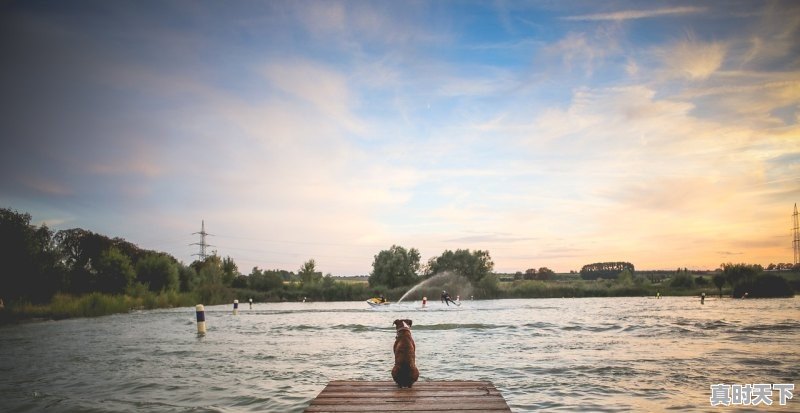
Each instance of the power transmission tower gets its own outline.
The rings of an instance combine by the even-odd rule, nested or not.
[[[198,256],[200,261],[204,261],[208,256],[206,251],[208,247],[214,246],[206,243],[206,236],[213,235],[206,232],[204,226],[204,220],[201,221],[201,231],[193,233],[192,235],[197,235],[198,233],[201,237],[200,243],[193,243],[188,245],[199,245],[200,248],[199,253],[192,255],[194,256]]]
[[[793,221],[793,243],[794,261],[794,265],[800,264],[800,227],[798,224],[798,214],[797,205],[796,202],[794,206]]]

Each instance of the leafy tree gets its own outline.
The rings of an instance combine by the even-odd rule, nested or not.
[[[153,254],[151,253],[138,261],[136,265],[137,280],[142,283],[149,286],[149,290],[156,292],[165,291],[175,291],[179,289],[180,283],[178,267],[174,259],[164,254]]]
[[[0,295],[6,299],[12,301],[23,297],[38,302],[47,301],[62,285],[63,267],[59,261],[57,251],[52,232],[44,225],[37,227],[30,224],[32,216],[0,207],[0,262],[4,266],[0,271]]]
[[[316,271],[315,259],[308,259],[299,270],[298,274],[300,277],[301,282],[305,285],[314,284],[322,280],[322,276],[321,272]]]
[[[372,265],[373,269],[368,280],[369,285],[373,287],[380,286],[391,288],[416,284],[419,279],[418,273],[420,269],[420,253],[414,248],[407,250],[401,246],[393,245],[389,250],[383,250],[374,256],[374,260]]]
[[[488,251],[476,250],[471,253],[469,249],[463,250],[459,249],[454,252],[449,250],[444,251],[439,257],[431,258],[428,262],[427,271],[427,275],[430,276],[447,271],[451,271],[467,278],[474,284],[493,271],[493,263]]]
[[[532,268],[526,270],[522,278],[526,280],[534,280],[536,275],[536,269]]]
[[[750,265],[742,263],[738,264],[727,263],[721,265],[726,280],[731,287],[735,290],[739,284],[750,283],[755,280],[756,277],[763,272],[763,267],[757,264]]]
[[[719,295],[721,299],[722,297],[722,289],[726,281],[726,279],[725,275],[721,274],[716,274],[712,277],[712,281],[715,286],[719,289]]]
[[[111,247],[100,255],[100,257],[92,267],[93,279],[93,290],[111,294],[120,294],[125,292],[126,288],[132,284],[136,277],[136,273],[131,263],[130,258],[115,247]]]
[[[250,288],[259,291],[273,291],[283,289],[283,279],[278,271],[263,271],[256,267],[255,266],[248,277],[248,283]]]
[[[178,266],[179,285],[180,291],[185,292],[192,291],[199,282],[197,273],[193,267],[185,265],[181,262]]]
[[[633,276],[630,271],[626,269],[621,272],[616,279],[616,283],[619,285],[625,286],[629,286],[633,284],[634,280]]]
[[[670,287],[681,288],[693,288],[695,284],[694,283],[694,279],[689,273],[682,271],[675,273],[670,282]]]
[[[222,260],[222,283],[225,285],[230,285],[236,276],[240,275],[238,268],[233,259],[229,256]]]
[[[536,274],[535,279],[542,280],[550,280],[554,278],[556,273],[552,270],[546,267],[541,267]]]
[[[235,288],[243,289],[248,287],[249,286],[248,277],[240,274],[234,278],[231,284],[232,287]]]
[[[749,297],[757,298],[782,297],[792,297],[794,293],[791,287],[785,278],[775,274],[760,274],[752,280],[740,283],[734,288],[733,297],[740,297],[747,293]]]
[[[223,273],[222,260],[216,254],[206,257],[203,261],[197,260],[190,265],[197,273],[198,284],[223,284],[224,272]]]
[[[633,274],[635,271],[634,265],[628,262],[604,262],[600,263],[596,263],[584,265],[580,272],[582,279],[593,280],[599,278],[616,278],[622,271],[627,270]]]

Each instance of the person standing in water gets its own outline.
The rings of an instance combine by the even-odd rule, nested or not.
[[[705,292],[704,292],[702,293],[701,294],[701,298],[700,296],[701,300],[700,301],[701,305],[704,304],[705,294]]]
[[[448,293],[444,290],[443,291],[441,297],[441,301],[446,303],[449,308],[449,303],[451,302],[454,304],[458,304],[453,301]]]

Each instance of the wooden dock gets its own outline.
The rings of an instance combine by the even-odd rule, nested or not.
[[[511,412],[510,408],[500,393],[490,381],[438,381],[418,382],[410,389],[401,389],[392,381],[331,381],[311,403],[305,412],[309,413],[332,412],[402,412],[406,411],[421,412]]]

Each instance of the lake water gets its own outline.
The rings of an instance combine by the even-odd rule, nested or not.
[[[197,337],[194,308],[146,311],[96,318],[28,323],[0,328],[0,412],[80,411],[195,412],[302,411],[330,380],[391,380],[390,371],[393,364],[394,318],[412,318],[420,380],[492,380],[514,411],[723,411],[709,406],[710,384],[794,383],[797,387],[800,375],[800,299],[742,300],[708,298],[704,306],[694,297],[666,297],[660,300],[644,298],[603,298],[467,301],[460,307],[447,307],[435,300],[422,310],[418,301],[371,310],[365,302],[255,304],[251,310],[243,303],[238,316],[231,315],[231,306],[207,307],[208,334]],[[753,411],[800,411],[800,387],[785,407],[778,406],[776,390],[772,406],[751,407]]]

